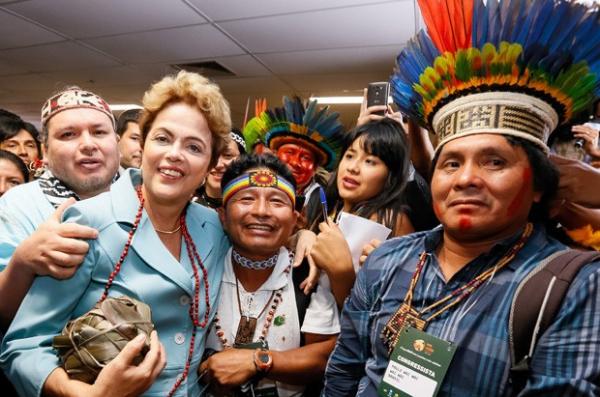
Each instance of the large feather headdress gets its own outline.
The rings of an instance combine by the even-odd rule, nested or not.
[[[456,137],[479,133],[497,133],[518,136],[534,142],[545,150],[548,136],[559,124],[569,120],[588,107],[599,93],[600,63],[600,27],[598,6],[592,7],[566,0],[418,0],[427,29],[418,33],[398,56],[396,68],[391,80],[394,101],[400,109],[434,131],[439,139],[438,147]]]
[[[335,112],[328,112],[328,107],[318,110],[316,100],[309,101],[306,108],[299,97],[292,98],[284,97],[284,106],[272,109],[268,109],[252,119],[248,121],[244,129],[244,135],[248,142],[248,137],[258,137],[271,149],[275,150],[285,143],[299,143],[309,147],[317,156],[318,164],[328,170],[333,170],[342,145],[343,134],[343,127],[339,120],[339,114]]]

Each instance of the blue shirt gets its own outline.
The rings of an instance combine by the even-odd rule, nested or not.
[[[418,233],[388,241],[371,254],[357,276],[356,282],[342,314],[341,333],[326,370],[324,396],[375,396],[388,363],[388,351],[381,338],[382,329],[403,301],[420,254],[424,251],[429,253],[414,293],[413,306],[419,310],[445,296],[451,291],[470,281],[484,270],[493,267],[497,262],[520,237],[520,233],[496,245],[486,254],[480,255],[446,282],[441,272],[435,251],[443,236],[443,229],[439,227],[431,231]],[[547,236],[543,227],[536,226],[527,243],[510,263],[498,272],[466,300],[433,320],[426,329],[426,333],[457,344],[457,349],[440,389],[439,395],[466,396],[501,396],[510,395],[508,376],[511,365],[508,328],[510,308],[517,286],[543,259],[566,247]],[[600,364],[600,262],[595,262],[583,267],[571,285],[556,319],[540,338],[533,354],[532,371],[522,395],[578,395],[590,396],[599,394]]]
[[[11,189],[0,198],[0,271],[4,270],[8,264],[17,246],[37,229],[41,223],[45,222],[55,210],[44,194],[40,186],[39,181],[34,181],[29,183],[17,186]]]

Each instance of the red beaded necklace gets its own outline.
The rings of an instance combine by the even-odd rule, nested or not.
[[[167,396],[173,396],[175,392],[181,384],[188,376],[194,349],[197,327],[205,328],[208,323],[210,312],[210,298],[208,278],[208,273],[198,253],[195,245],[188,231],[185,219],[185,210],[180,219],[180,226],[193,272],[194,280],[194,299],[190,304],[189,315],[193,325],[192,333],[188,355],[183,373],[177,380]],[[133,237],[138,227],[142,217],[145,201],[140,186],[137,186],[136,191],[140,204],[134,222],[133,226],[129,232],[127,241],[118,261],[110,275],[104,289],[100,302],[104,301],[108,295],[108,291],[112,285],[114,279],[120,271],[123,263],[127,255],[132,242]],[[198,270],[199,265],[204,279],[205,303],[206,308],[203,320],[199,320],[198,311],[199,313],[200,276]]]

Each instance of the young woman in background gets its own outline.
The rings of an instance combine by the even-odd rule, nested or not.
[[[341,211],[366,218],[382,224],[392,230],[391,237],[401,236],[413,232],[414,229],[408,215],[409,208],[406,204],[405,189],[410,176],[410,149],[402,125],[389,118],[384,118],[377,121],[371,121],[356,128],[347,135],[342,151],[343,154],[336,170],[332,173],[326,191],[328,206],[331,210],[327,219],[323,219],[322,210],[318,204],[312,202],[309,208],[309,217],[312,232],[319,233],[310,255],[318,267],[326,271],[332,283],[331,288],[337,302],[340,306],[349,292],[354,282],[355,275],[349,248],[339,228],[331,221],[337,219]]]
[[[29,173],[23,161],[16,155],[10,152],[4,150],[0,150],[0,196],[1,196],[12,187],[25,183],[29,181]]]

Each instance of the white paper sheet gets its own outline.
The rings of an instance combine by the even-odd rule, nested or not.
[[[359,260],[363,247],[372,240],[375,239],[382,241],[386,240],[392,230],[383,225],[365,218],[343,212],[341,212],[338,219],[338,225],[343,233],[350,248],[355,272],[359,271]]]

